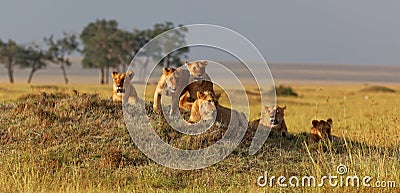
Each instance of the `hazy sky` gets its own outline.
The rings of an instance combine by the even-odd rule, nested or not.
[[[39,41],[51,34],[60,35],[63,31],[79,33],[87,23],[103,18],[117,20],[122,28],[129,29],[137,28],[142,29],[151,27],[155,23],[171,21],[177,24],[185,24],[206,23],[219,25],[233,29],[248,38],[261,52],[267,61],[282,62],[308,62],[315,63],[368,64],[400,65],[400,0],[304,0],[290,1],[286,0],[256,1],[223,1],[210,0],[196,1],[183,0],[153,1],[149,0],[143,1],[126,0],[122,1],[96,0],[0,0],[0,37],[3,41],[11,38],[20,43]]]

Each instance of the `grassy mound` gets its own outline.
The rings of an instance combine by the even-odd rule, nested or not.
[[[53,169],[57,169],[63,165],[67,164],[91,163],[94,168],[132,164],[140,164],[148,161],[132,143],[129,135],[125,128],[121,109],[120,105],[108,100],[101,99],[98,95],[92,94],[81,94],[76,91],[73,95],[62,93],[44,93],[26,95],[19,98],[20,102],[10,105],[3,106],[2,111],[2,122],[8,122],[1,128],[8,128],[1,130],[2,134],[0,140],[0,144],[14,148],[24,150],[29,147],[34,147],[30,152],[39,156],[43,164]]]
[[[122,166],[148,164],[149,160],[135,146],[125,126],[121,105],[106,99],[102,99],[98,95],[75,92],[71,94],[61,93],[48,93],[44,92],[40,94],[31,94],[20,97],[17,103],[6,104],[0,105],[1,114],[1,133],[0,144],[4,147],[8,147],[24,151],[28,149],[32,153],[38,156],[42,163],[55,170],[66,164],[88,164],[93,168],[112,167],[118,168]],[[156,114],[151,110],[152,104],[146,101],[146,109],[152,125],[158,135],[172,146],[183,149],[199,149],[212,145],[221,138],[227,129],[216,123],[203,134],[193,136],[180,133],[171,127],[161,115]],[[256,130],[248,130],[241,145],[235,152],[239,154],[246,153]],[[282,139],[272,132],[270,136],[272,146],[276,143],[281,143]],[[187,111],[184,116],[188,116]]]
[[[143,154],[134,144],[126,128],[121,106],[108,99],[103,99],[97,95],[74,92],[72,93],[45,93],[25,95],[15,103],[0,104],[0,142],[1,146],[0,159],[0,171],[2,175],[0,179],[0,189],[5,192],[65,192],[71,190],[81,192],[140,191],[150,190],[190,191],[221,191],[229,188],[240,187],[244,188],[250,184],[254,185],[254,179],[268,169],[277,173],[297,175],[305,175],[315,167],[314,159],[319,163],[323,163],[329,160],[340,160],[352,153],[362,155],[377,154],[375,148],[369,148],[364,144],[353,142],[330,144],[306,144],[308,137],[307,133],[295,134],[288,138],[283,138],[272,133],[265,143],[255,156],[249,156],[248,149],[256,131],[248,129],[242,142],[237,149],[220,163],[202,170],[184,171],[169,169],[154,163]],[[185,149],[197,149],[206,147],[215,143],[227,129],[216,125],[206,132],[198,136],[183,135],[170,127],[162,116],[156,114],[151,111],[152,103],[145,102],[147,113],[156,132],[162,139],[175,147]],[[317,169],[327,173],[335,170],[336,164],[323,165]],[[227,183],[227,176],[234,178],[231,182]],[[366,150],[360,151],[361,147]]]
[[[375,86],[369,86],[364,88],[359,91],[364,92],[373,92],[388,93],[395,93],[396,91],[396,90],[383,86],[373,85]]]

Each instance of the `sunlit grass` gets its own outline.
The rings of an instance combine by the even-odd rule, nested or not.
[[[343,192],[357,191],[364,192],[396,192],[400,189],[379,188],[325,187],[307,187],[287,188],[269,187],[259,188],[256,183],[257,178],[266,171],[271,175],[297,176],[312,175],[317,177],[331,173],[336,174],[336,166],[343,163],[349,168],[348,175],[371,176],[375,179],[397,181],[396,186],[400,187],[400,108],[400,93],[363,92],[364,85],[291,85],[299,97],[278,97],[278,104],[287,106],[285,117],[292,139],[270,138],[261,150],[254,156],[248,156],[248,146],[251,141],[247,141],[223,161],[213,166],[201,170],[185,171],[170,169],[159,165],[148,159],[134,145],[125,127],[120,106],[111,102],[111,85],[20,85],[0,84],[0,110],[2,114],[0,121],[0,192],[145,192],[149,191],[184,192],[223,192],[227,191],[238,192],[282,191]],[[347,140],[342,144],[307,144],[309,138],[304,134],[310,131],[312,119],[326,119],[330,117],[334,120],[332,134]],[[152,99],[152,90],[156,86],[152,84],[145,98]],[[251,121],[260,115],[257,111],[250,116]],[[48,94],[57,92],[67,93],[67,96]],[[144,86],[136,85],[138,92],[143,92]],[[389,88],[399,91],[400,87],[388,85]],[[78,90],[80,94],[74,96],[73,89]],[[36,94],[27,97],[17,98],[27,94]],[[257,108],[256,102],[251,108]],[[98,95],[83,95],[89,93]]]

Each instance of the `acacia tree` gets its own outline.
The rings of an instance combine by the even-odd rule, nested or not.
[[[71,65],[71,61],[69,60],[68,56],[78,49],[79,44],[75,35],[73,34],[63,33],[63,37],[55,41],[53,39],[53,35],[52,35],[48,38],[44,38],[45,43],[48,45],[48,50],[46,54],[49,56],[51,62],[56,63],[54,64],[59,64],[63,74],[64,79],[66,84],[68,84],[68,79],[66,71],[66,66],[70,66]]]
[[[186,31],[187,33],[187,29],[181,26],[180,26],[179,30],[174,30],[167,34],[165,34],[169,36],[168,37],[163,39],[164,41],[161,46],[161,52],[168,54],[160,61],[160,65],[164,65],[163,66],[168,68],[173,64],[177,67],[181,66],[182,64],[181,58],[187,58],[187,57],[186,53],[189,52],[189,47],[182,47],[186,44],[185,35]],[[154,27],[154,33],[162,33],[169,30],[174,29],[175,27],[172,22],[167,22],[164,24],[156,24]],[[181,48],[170,53],[165,53],[170,50],[177,47],[181,47],[183,48]]]
[[[36,45],[30,45],[20,51],[19,53],[16,61],[18,65],[22,68],[31,68],[31,70],[28,77],[27,83],[30,84],[34,74],[37,70],[41,69],[46,67],[46,60],[48,60],[51,58],[47,55],[46,55],[44,51],[39,49],[40,48]]]
[[[117,43],[119,42],[117,38],[118,36],[118,25],[117,21],[113,20],[108,21],[104,19],[89,23],[83,30],[80,35],[80,38],[84,47],[82,51],[84,55],[84,59],[82,60],[82,64],[84,68],[99,68],[100,84],[108,83],[109,77],[109,71],[110,67],[115,67],[119,60],[118,55],[119,51]]]
[[[147,48],[153,50],[146,50],[145,53],[151,53],[150,55],[140,56],[145,58],[139,73],[139,79],[142,80],[144,79],[144,74],[146,74],[147,66],[150,58],[161,58],[165,54],[165,50],[168,50],[172,47],[183,45],[186,43],[185,38],[186,28],[181,28],[180,30],[176,30],[171,33],[169,33],[169,37],[163,39],[159,46],[155,47]],[[151,40],[162,33],[175,28],[174,24],[171,22],[161,23],[155,24],[152,28],[143,30],[134,29],[134,34],[137,44],[136,48],[135,53],[138,53],[139,49]],[[157,64],[168,68],[172,64],[177,67],[181,66],[183,64],[180,58],[187,58],[186,52],[190,52],[188,47],[185,47],[168,54]]]
[[[135,38],[134,34],[128,31],[127,31],[119,29],[118,30],[111,38],[110,36],[110,41],[112,41],[113,49],[111,53],[113,57],[117,59],[117,63],[116,67],[125,72],[133,57],[139,48],[140,49],[139,45]]]
[[[0,40],[0,62],[4,64],[7,70],[10,83],[14,83],[14,77],[13,75],[14,71],[14,67],[16,63],[17,56],[21,49],[13,40],[9,40],[7,41],[9,42],[5,43]]]
[[[146,43],[158,35],[168,30],[175,28],[172,22],[168,22],[154,25],[153,28],[144,30],[134,30],[133,33],[118,28],[118,23],[114,20],[110,20],[108,21],[103,19],[88,24],[83,30],[80,35],[80,38],[84,47],[82,51],[84,58],[82,64],[84,68],[99,68],[100,84],[108,83],[110,67],[120,67],[124,71],[132,58]],[[150,56],[140,56],[146,58],[140,69],[139,75],[142,75],[146,73],[147,65],[150,58],[160,58],[171,46],[182,45],[185,43],[184,33],[187,31],[183,27],[183,30],[174,31],[166,41],[147,52],[153,54]],[[177,66],[182,65],[180,58],[186,55],[184,54],[189,51],[188,48],[184,48],[167,55],[160,64],[169,67],[172,62]]]

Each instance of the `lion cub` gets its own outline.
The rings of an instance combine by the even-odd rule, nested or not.
[[[322,120],[318,121],[319,120],[313,120],[312,123],[313,127],[311,128],[310,135],[310,140],[313,142],[318,142],[321,140],[329,139],[330,141],[332,138],[331,130],[332,124],[333,122],[331,118],[328,118],[327,121]]]
[[[250,123],[250,128],[257,129],[258,125],[261,124],[262,126],[272,130],[273,131],[278,132],[282,137],[286,137],[288,134],[288,130],[284,117],[284,112],[286,109],[286,105],[281,107],[279,106],[275,106],[271,107],[265,106],[262,118],[258,119],[255,120]]]
[[[132,105],[136,104],[138,100],[137,93],[134,87],[131,83],[131,81],[134,75],[134,72],[130,70],[126,73],[119,73],[116,71],[112,71],[111,75],[113,79],[113,96],[112,94],[113,101],[117,102],[121,102],[124,104],[128,103]]]

